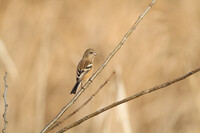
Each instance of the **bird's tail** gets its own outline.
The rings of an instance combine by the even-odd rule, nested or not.
[[[70,94],[76,94],[76,92],[78,88],[79,87],[81,82],[79,81],[77,81]]]

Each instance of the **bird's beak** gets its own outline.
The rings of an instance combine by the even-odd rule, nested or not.
[[[95,51],[94,53],[95,57],[97,54]]]

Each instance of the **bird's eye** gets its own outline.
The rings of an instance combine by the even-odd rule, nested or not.
[[[92,50],[90,53],[91,54],[93,54]]]

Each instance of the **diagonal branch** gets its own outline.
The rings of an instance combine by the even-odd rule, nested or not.
[[[200,71],[200,67],[184,75],[174,79],[175,80],[171,80],[162,84],[149,89],[147,89],[136,94],[126,98],[114,103],[107,106],[95,112],[90,114],[75,122],[70,125],[63,128],[56,133],[62,133],[70,129],[71,128],[72,128],[79,125],[80,124],[89,119],[106,111],[119,105],[125,103],[129,101],[137,98],[144,95],[160,89],[164,88],[168,86],[184,79],[190,76],[195,73],[199,72]]]
[[[3,117],[4,119],[4,128],[2,129],[2,133],[5,133],[6,132],[7,124],[8,124],[7,117],[6,119],[8,105],[6,101],[6,97],[8,85],[7,84],[7,72],[5,72],[4,80],[5,86],[5,90],[3,95],[5,108],[4,111]]]
[[[67,105],[65,105],[55,118],[40,132],[43,133],[47,132],[47,131],[52,125],[58,121],[58,120],[70,106],[74,104],[79,97],[84,91],[91,83],[97,76],[105,67],[112,58],[118,51],[123,45],[128,38],[131,34],[136,28],[141,21],[151,8],[154,4],[156,1],[157,0],[152,0],[148,7],[145,10],[138,18],[134,24],[124,36],[121,41],[117,46],[110,54],[105,61],[101,66],[92,76],[89,80],[81,89]]]
[[[68,120],[68,119],[79,111],[92,100],[101,89],[108,83],[113,76],[114,76],[115,72],[113,72],[109,77],[96,91],[92,96],[88,99],[79,107],[73,112],[72,113],[68,115],[64,118],[51,127],[49,129],[47,132],[54,129],[56,127],[63,123],[64,121]]]

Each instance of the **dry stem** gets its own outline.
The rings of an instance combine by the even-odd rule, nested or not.
[[[8,105],[6,101],[7,87],[8,89],[7,80],[7,72],[5,72],[4,80],[5,86],[5,90],[3,95],[5,108],[4,111],[3,117],[4,121],[4,128],[2,129],[2,133],[5,133],[6,131],[7,126],[8,122],[6,118]]]
[[[95,112],[90,114],[75,122],[70,125],[65,127],[57,132],[57,133],[61,133],[66,131],[73,127],[74,127],[95,116],[108,110],[121,104],[125,103],[129,101],[137,98],[141,96],[152,92],[166,87],[177,82],[182,80],[190,76],[195,73],[199,72],[200,71],[200,67],[184,75],[174,79],[175,80],[171,80],[162,84],[149,89],[147,89],[136,94],[126,98],[114,103],[107,106]]]
[[[108,83],[115,73],[114,71],[109,77],[96,91],[92,96],[88,99],[79,107],[73,112],[72,113],[68,115],[60,121],[56,123],[54,123],[56,124],[51,127],[50,128],[48,131],[53,130],[53,129],[61,124],[72,116],[78,112],[86,105],[91,101],[102,88]]]

